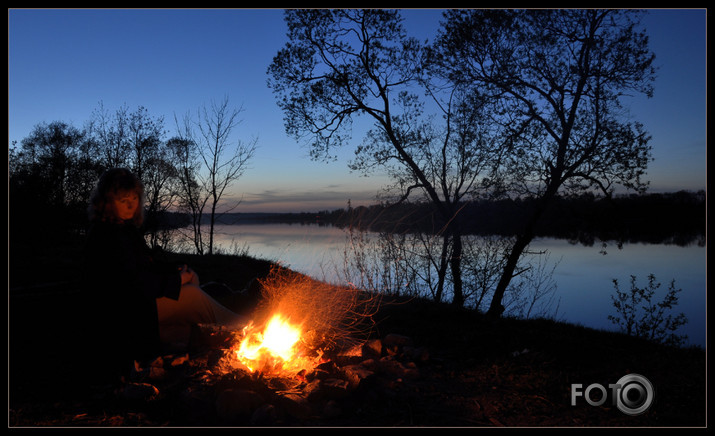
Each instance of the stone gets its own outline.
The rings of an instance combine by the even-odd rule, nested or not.
[[[190,355],[186,354],[185,355],[174,357],[170,364],[173,367],[181,366],[189,361],[189,356]]]
[[[342,415],[342,410],[339,405],[335,400],[327,401],[323,407],[323,411],[322,413],[323,417],[330,419],[340,417],[338,416]]]
[[[428,361],[430,357],[429,351],[425,347],[421,347],[403,346],[403,352],[407,358],[415,361],[424,362]]]
[[[347,397],[349,390],[349,384],[346,380],[334,378],[328,378],[330,379],[323,380],[320,386],[322,392],[324,397],[328,399],[339,399]]]
[[[373,339],[365,342],[362,347],[362,356],[366,358],[380,358],[382,354],[383,342],[379,339]]]
[[[128,383],[121,388],[120,396],[128,400],[135,400],[148,401],[157,398],[159,394],[158,388],[148,383]]]
[[[385,336],[383,340],[384,346],[389,347],[397,346],[398,347],[411,346],[413,341],[410,337],[402,335],[392,333]]]
[[[262,426],[267,426],[276,424],[278,420],[278,416],[276,408],[273,404],[265,403],[256,409],[251,417],[250,422],[251,425]]]
[[[306,384],[302,391],[306,398],[310,401],[316,401],[322,399],[321,380],[319,379],[315,379],[310,382]]]
[[[358,387],[364,381],[369,379],[374,376],[374,372],[362,365],[348,365],[342,368],[343,372],[343,376],[350,386],[350,388],[354,389]]]
[[[309,417],[312,411],[310,404],[306,398],[298,394],[292,393],[286,393],[280,396],[280,406],[282,406],[287,414],[299,419],[305,419]]]
[[[149,379],[153,381],[160,381],[166,379],[166,371],[163,369],[165,368],[152,366],[149,368],[148,375]]]
[[[218,394],[215,404],[217,416],[224,422],[234,422],[238,420],[245,420],[252,416],[255,410],[264,403],[263,398],[257,393],[251,390],[237,389],[226,389]]]

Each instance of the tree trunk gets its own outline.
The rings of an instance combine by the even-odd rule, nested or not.
[[[526,225],[523,232],[519,234],[510,252],[503,272],[498,283],[491,301],[487,314],[492,317],[500,317],[505,309],[501,303],[505,292],[512,279],[519,260],[522,254],[534,238],[535,227],[542,215],[548,205],[554,197],[558,189],[558,185],[556,184],[549,187],[537,205],[536,209]]]
[[[452,304],[457,307],[463,307],[465,300],[463,290],[461,273],[462,243],[460,231],[455,225],[452,232],[453,236],[453,246],[452,255],[450,259],[450,265],[452,272],[452,277],[454,289],[454,294]]]
[[[500,317],[505,309],[501,303],[506,289],[513,277],[519,259],[521,255],[533,238],[533,231],[531,231],[533,224],[529,224],[530,229],[523,234],[518,235],[513,247],[512,247],[502,274],[495,290],[487,315],[494,317]],[[532,223],[536,221],[532,218]]]
[[[446,273],[448,262],[447,260],[449,247],[449,235],[443,235],[443,241],[438,272],[438,279],[437,290],[435,296],[435,302],[441,302],[443,294],[445,279],[446,281]]]
[[[214,236],[215,218],[215,211],[216,205],[215,207],[216,202],[212,206],[211,214],[210,214],[209,237],[209,245],[208,254],[209,256],[213,255]]]

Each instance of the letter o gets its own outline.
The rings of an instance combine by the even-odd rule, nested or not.
[[[584,397],[587,402],[593,406],[598,406],[602,405],[606,401],[607,395],[606,388],[600,384],[595,383],[588,386],[584,392]],[[593,401],[590,397],[590,393],[592,389],[598,389],[602,394],[602,398],[598,401]]]

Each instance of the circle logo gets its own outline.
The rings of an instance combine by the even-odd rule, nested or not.
[[[654,393],[653,386],[647,378],[638,374],[629,374],[619,379],[617,383],[620,387],[616,400],[617,408],[623,413],[634,416],[645,412],[651,405],[654,399]]]

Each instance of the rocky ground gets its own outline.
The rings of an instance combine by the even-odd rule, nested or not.
[[[73,339],[81,329],[93,328],[81,323],[82,297],[66,264],[47,266],[54,271],[32,273],[34,267],[52,260],[37,256],[34,265],[11,260],[8,336],[9,428],[64,427],[408,427],[706,427],[706,352],[701,349],[674,349],[642,341],[630,337],[547,320],[488,319],[472,311],[421,300],[384,298],[371,318],[371,327],[349,347],[329,353],[319,367],[290,378],[266,378],[237,369],[229,372],[224,365],[232,335],[214,326],[201,326],[190,349],[165,354],[150,362],[139,362],[130,377],[112,383],[89,386],[81,381],[101,365],[88,349],[79,346]],[[267,276],[271,263],[246,257],[218,256],[210,260],[195,258],[189,262],[205,281],[218,281],[241,293],[216,295],[228,306],[240,311],[250,309],[256,279]],[[607,386],[633,373],[644,375],[654,386],[654,402],[644,413],[634,416],[620,411],[609,398],[601,405],[590,405],[580,396],[572,406],[572,384]]]

